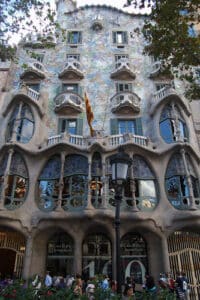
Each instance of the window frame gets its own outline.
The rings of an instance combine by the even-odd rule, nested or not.
[[[130,93],[133,92],[133,86],[132,82],[116,82],[116,91],[117,93],[130,92]]]
[[[67,33],[67,44],[74,46],[77,45],[82,44],[82,31],[80,30],[69,30]],[[75,39],[75,34],[77,34],[77,36]]]
[[[112,43],[115,45],[119,46],[123,46],[128,45],[128,32],[125,30],[113,30],[112,33]],[[121,35],[121,42],[120,40],[119,36],[120,37]]]

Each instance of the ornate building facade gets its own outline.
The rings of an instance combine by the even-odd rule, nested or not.
[[[112,278],[116,272],[115,255],[115,190],[111,178],[110,157],[117,152],[121,144],[132,161],[124,187],[121,205],[121,239],[120,243],[122,279],[133,274],[137,283],[142,284],[146,271],[158,279],[160,272],[172,271],[175,276],[177,270],[185,271],[191,284],[191,299],[198,299],[200,276],[199,270],[200,248],[200,220],[199,123],[200,101],[190,102],[184,97],[184,83],[159,76],[160,63],[143,54],[145,40],[135,29],[142,27],[146,16],[129,14],[123,11],[107,6],[87,6],[78,8],[72,0],[57,0],[58,22],[64,30],[64,35],[29,36],[20,42],[18,50],[18,61],[10,64],[6,62],[0,62],[1,89],[0,100],[0,173],[1,184],[0,219],[0,253],[1,263],[0,270],[3,275],[15,273],[26,278],[36,274],[43,274],[47,268],[54,274],[61,273],[65,275],[78,272],[85,276],[106,273]],[[94,118],[92,125],[92,136],[88,126],[84,95],[86,92]]]

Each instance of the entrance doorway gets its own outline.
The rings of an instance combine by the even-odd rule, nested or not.
[[[8,276],[12,277],[14,272],[15,262],[16,256],[16,252],[12,250],[8,249],[0,249],[0,256],[1,260],[0,267],[0,272],[2,276],[2,278],[4,278]]]
[[[23,235],[17,232],[7,229],[0,230],[0,271],[1,272],[3,277],[8,276],[8,275],[12,277],[14,273],[16,278],[20,278],[22,275],[23,265],[23,261],[25,250],[25,239]]]
[[[48,243],[47,267],[47,268],[51,273],[51,275],[60,275],[64,276],[73,274],[74,251],[74,244],[72,238],[64,232],[58,232],[51,237]]]

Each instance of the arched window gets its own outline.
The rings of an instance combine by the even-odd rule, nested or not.
[[[5,207],[11,210],[12,210],[19,207],[24,203],[26,196],[29,182],[28,181],[28,172],[24,161],[22,157],[19,153],[15,152],[14,152],[12,156],[10,165],[9,168],[7,165],[9,160],[8,159],[8,154],[6,154],[1,162],[1,168],[0,166],[1,172],[1,191],[3,187],[3,181],[5,185],[5,189],[4,193],[5,197],[4,201]],[[8,174],[6,177],[4,173],[7,167],[8,167]]]
[[[157,198],[156,183],[154,174],[152,172],[144,159],[140,156],[136,154],[133,158],[132,167],[133,165],[133,181],[137,206],[142,210],[151,210],[155,208],[157,204],[158,200]],[[126,184],[125,189],[125,196],[130,197],[131,197],[130,186],[130,184]],[[131,199],[127,201],[130,206],[131,203]]]
[[[133,276],[135,283],[140,284],[144,283],[145,275],[148,271],[147,249],[147,245],[146,242],[140,234],[134,233],[128,233],[121,239],[120,246],[121,260],[124,282],[126,277],[130,277]]]
[[[172,156],[172,157],[168,165],[165,177],[166,190],[168,198],[170,202],[175,208],[180,209],[187,209],[190,205],[190,200],[189,202],[190,195],[188,179],[186,175],[186,172],[183,159],[182,160],[181,154],[177,153]],[[199,198],[200,194],[199,192],[198,179],[196,175],[192,164],[190,159],[188,155],[186,155],[186,161],[189,173],[189,178],[191,181],[194,198]],[[197,201],[196,204],[198,204]]]
[[[160,133],[162,137],[166,143],[171,143],[181,141],[187,141],[188,137],[188,134],[186,124],[180,113],[180,112],[177,106],[169,104],[163,109],[160,120]]]
[[[88,162],[87,158],[81,155],[79,155],[73,154],[75,155],[70,155],[66,157],[64,165],[64,175],[63,182],[64,184],[62,192],[62,204],[64,209],[82,208],[86,202],[87,201],[88,183]]]
[[[97,274],[108,274],[111,279],[111,275],[112,270],[111,269],[111,243],[109,239],[104,235],[100,234],[91,234],[84,240],[83,245],[83,273],[86,278],[92,277]]]
[[[51,271],[52,274],[61,274],[64,276],[73,274],[74,251],[74,243],[72,239],[69,235],[64,232],[57,232],[49,239],[48,243],[47,254],[47,269]]]
[[[47,211],[52,210],[56,207],[56,203],[58,199],[59,193],[59,184],[61,168],[61,161],[59,156],[54,156],[50,158],[39,177],[39,208],[40,208]]]
[[[13,140],[19,142],[24,143],[28,143],[32,137],[33,136],[34,128],[34,120],[33,115],[30,108],[27,104],[20,102],[14,109],[9,120],[8,125],[6,137],[6,141],[8,142]]]

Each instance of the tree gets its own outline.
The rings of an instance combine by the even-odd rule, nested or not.
[[[199,0],[179,0],[175,1],[167,0],[133,0],[127,0],[126,6],[131,6],[135,7],[138,6],[142,8],[145,6],[151,6],[151,13],[143,28],[143,35],[147,41],[147,45],[144,50],[144,53],[154,57],[161,62],[161,68],[160,68],[162,75],[169,75],[178,77],[185,82],[186,88],[186,96],[191,100],[196,99],[200,99],[200,90],[199,79],[197,79],[196,67],[200,67],[200,36],[197,35],[194,30],[194,25],[200,23],[200,5]]]
[[[39,31],[44,33],[52,30],[52,26],[54,25],[54,20],[55,12],[51,9],[49,1],[39,0],[0,0],[0,60],[6,61],[5,60],[14,58],[16,48],[9,43],[10,39],[12,35],[18,33],[24,34],[29,32],[33,33]]]

